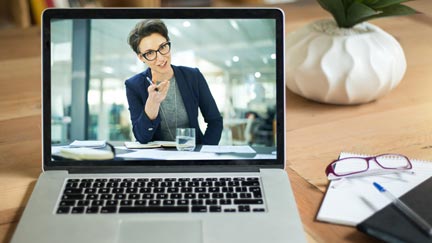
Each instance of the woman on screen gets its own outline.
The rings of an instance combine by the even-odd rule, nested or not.
[[[149,67],[145,71],[125,80],[126,91],[132,123],[134,136],[141,143],[157,140],[174,141],[176,136],[176,128],[190,127],[196,129],[196,144],[218,145],[223,127],[222,118],[204,77],[198,69],[171,65],[171,44],[166,25],[160,20],[145,20],[138,23],[129,34],[128,43],[141,61]],[[198,123],[198,109],[200,109],[207,126],[204,134],[200,131]]]

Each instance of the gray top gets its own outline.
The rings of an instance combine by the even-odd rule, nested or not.
[[[189,127],[189,121],[184,104],[182,97],[178,88],[177,83],[174,76],[170,81],[170,86],[167,95],[165,99],[161,104],[160,112],[161,118],[161,130],[162,140],[167,141],[175,141],[176,135],[176,128],[184,128]]]

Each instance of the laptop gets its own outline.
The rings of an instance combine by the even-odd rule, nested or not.
[[[42,161],[43,169],[14,234],[12,242],[64,242],[128,242],[190,243],[241,242],[306,242],[302,225],[285,168],[284,16],[282,10],[273,8],[205,8],[109,9],[48,9],[42,15],[42,94],[43,98]],[[210,93],[206,99],[211,99],[222,117],[223,125],[216,136],[217,145],[207,144],[197,139],[193,151],[178,151],[175,146],[138,148],[125,148],[125,142],[136,142],[137,138],[124,80],[148,73],[149,66],[132,49],[128,42],[129,33],[140,22],[147,19],[158,19],[166,25],[170,39],[169,50],[166,44],[153,48],[157,58],[166,58],[169,51],[173,67],[199,71]],[[71,149],[71,142],[80,144],[90,151],[110,152],[111,144],[115,153],[112,159],[94,156],[74,157],[61,156],[62,149]],[[196,137],[206,134],[206,108],[200,107]],[[155,86],[142,79],[147,91],[155,91]],[[103,148],[90,148],[94,142]],[[180,87],[181,78],[176,75],[176,81]]]

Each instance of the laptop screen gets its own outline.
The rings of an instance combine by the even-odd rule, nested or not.
[[[43,18],[43,93],[44,162],[46,167],[101,166],[173,166],[229,165],[269,167],[282,167],[284,162],[284,128],[283,15],[278,9],[53,9],[45,11]],[[66,156],[69,148],[80,147],[105,151],[107,143],[115,148],[115,158],[109,160],[92,157],[74,157]],[[181,142],[190,135],[190,144]]]

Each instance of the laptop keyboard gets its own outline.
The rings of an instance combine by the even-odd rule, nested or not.
[[[56,214],[89,214],[130,213],[222,213],[245,212],[265,212],[266,208],[259,177],[209,177],[191,178],[182,177],[178,178],[108,178],[86,179],[66,179],[65,186],[56,210]]]

